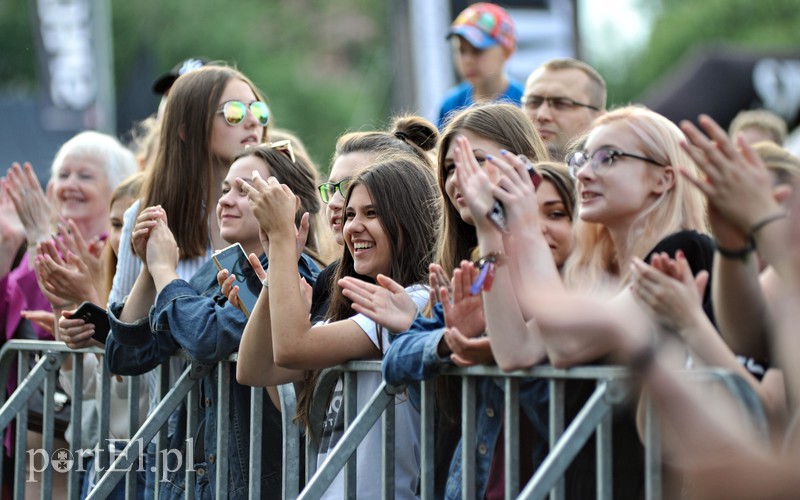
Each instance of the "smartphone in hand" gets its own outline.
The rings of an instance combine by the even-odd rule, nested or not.
[[[249,319],[262,288],[262,284],[255,271],[249,261],[245,252],[238,242],[213,254],[212,258],[219,270],[226,269],[235,277],[234,285],[239,285],[238,297],[239,295],[240,308]]]
[[[95,328],[92,338],[105,345],[110,329],[110,324],[106,310],[89,301],[82,302],[76,311],[72,314],[71,318],[82,319],[87,323],[93,324]]]
[[[503,204],[499,200],[495,199],[491,210],[486,215],[487,218],[504,233],[508,232],[506,216]],[[543,179],[530,162],[526,160],[526,166],[532,182],[534,186],[537,190]]]

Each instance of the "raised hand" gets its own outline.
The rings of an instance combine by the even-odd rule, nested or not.
[[[299,206],[300,200],[291,191],[288,186],[280,184],[275,178],[271,177],[265,181],[260,176],[257,171],[253,171],[251,185],[240,178],[236,179],[237,186],[247,194],[250,205],[262,231],[266,234],[269,240],[275,241],[278,237],[290,237],[296,240],[297,230],[294,223],[296,210]]]
[[[494,364],[494,358],[491,351],[490,341],[489,337],[473,338],[467,336],[461,333],[457,327],[449,327],[445,329],[444,338],[447,345],[452,352],[451,359],[456,365],[463,367],[467,367],[484,364],[482,365]]]
[[[352,301],[352,308],[357,312],[363,314],[384,327],[394,332],[404,332],[410,328],[418,313],[417,307],[414,301],[401,285],[385,275],[379,274],[377,278],[378,285],[368,283],[353,277],[342,278],[338,283],[344,295]]]
[[[472,295],[470,289],[471,285],[479,274],[472,262],[462,261],[459,268],[455,268],[452,280],[452,303],[450,293],[443,286],[439,291],[443,308],[446,326],[458,329],[466,337],[473,338],[482,334],[486,328],[486,323],[484,314],[482,294]]]
[[[632,264],[634,283],[632,287],[633,296],[655,321],[664,326],[679,333],[685,328],[694,324],[698,314],[702,315],[702,298],[709,279],[708,272],[702,271],[694,278],[688,262],[682,252],[678,251],[675,261],[665,253],[653,255],[650,266],[640,259],[635,258]]]
[[[91,270],[84,260],[71,252],[67,251],[63,259],[56,247],[57,239],[48,241],[43,241],[37,247],[37,256],[34,264],[37,276],[41,277],[39,284],[42,289],[53,295],[61,297],[67,302],[78,303],[88,300],[96,303],[100,303],[100,294],[95,284],[101,269]],[[90,254],[88,259],[95,259]]]
[[[445,271],[441,265],[432,262],[429,267],[430,302],[433,304],[441,302],[440,290],[443,288],[449,292],[451,292],[451,282]]]
[[[710,205],[722,216],[734,224],[745,234],[749,233],[754,224],[782,210],[773,196],[772,190],[773,186],[772,177],[759,157],[740,136],[735,146],[725,132],[713,119],[706,115],[700,115],[699,122],[708,137],[688,121],[681,122],[681,127],[689,142],[681,145],[705,175],[705,179],[700,179],[694,171],[681,166],[681,173],[707,196]]]
[[[493,226],[486,216],[494,205],[494,200],[492,196],[491,187],[493,180],[492,172],[481,167],[474,155],[468,139],[459,135],[454,140],[456,144],[454,160],[456,168],[454,172],[458,186],[471,213],[476,228],[489,230]]]
[[[155,227],[159,220],[167,222],[166,213],[159,205],[151,207],[147,207],[141,211],[137,217],[131,236],[131,242],[134,252],[145,265],[147,264],[147,245],[151,230]]]
[[[87,242],[83,237],[74,221],[70,219],[63,222],[69,230],[61,232],[61,240],[55,240],[62,254],[68,256],[72,255],[78,258],[85,264],[89,271],[89,276],[95,278],[100,276],[103,272],[101,252],[105,245],[105,239],[101,240],[94,238],[91,242]]]
[[[174,271],[176,269],[179,259],[179,252],[177,244],[173,235],[164,219],[158,219],[155,225],[149,232],[146,249],[147,266],[155,277],[156,268]]]
[[[492,157],[488,158],[488,162],[495,167],[498,173],[498,180],[491,190],[493,196],[502,203],[505,209],[509,235],[518,235],[528,231],[540,231],[538,223],[538,215],[539,211],[535,188],[528,170],[528,161],[503,150],[502,158]]]
[[[16,209],[10,198],[6,193],[4,189],[0,187],[0,276],[6,275],[11,269],[15,255],[23,243],[26,237],[26,232],[16,212]]]
[[[28,242],[35,243],[48,238],[51,232],[51,222],[53,214],[49,203],[41,187],[30,163],[25,163],[24,168],[15,162],[8,171],[7,176],[2,182],[2,189],[14,205],[20,221],[25,228]]]

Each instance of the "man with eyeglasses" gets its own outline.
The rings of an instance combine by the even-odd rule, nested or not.
[[[606,87],[604,79],[594,68],[579,60],[565,58],[548,60],[528,76],[522,101],[522,108],[540,134],[550,152],[551,159],[555,161],[564,161],[567,146],[573,140],[581,135],[595,118],[605,112],[606,98]]]

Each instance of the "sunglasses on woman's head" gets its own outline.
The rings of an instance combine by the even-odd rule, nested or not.
[[[267,126],[270,114],[268,106],[263,101],[254,101],[248,104],[238,100],[231,100],[224,103],[218,113],[223,114],[226,121],[230,126],[235,126],[242,122],[246,116],[248,108],[253,115],[257,120],[260,126]]]

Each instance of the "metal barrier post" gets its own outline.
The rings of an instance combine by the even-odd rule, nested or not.
[[[566,382],[562,379],[552,378],[549,382],[549,447],[553,449],[563,433],[564,429],[565,389]],[[556,481],[550,493],[550,500],[563,500],[565,497],[565,481],[563,476]]]
[[[520,476],[519,459],[520,455],[519,436],[519,379],[510,377],[504,380],[504,435],[505,493],[505,499],[510,500],[517,497],[519,489]]]
[[[227,498],[229,493],[228,482],[229,465],[227,458],[229,453],[230,423],[230,371],[231,365],[226,360],[216,364],[217,376],[217,423],[217,449],[216,457],[212,455],[207,456],[208,462],[216,466],[216,498]],[[255,469],[251,467],[251,475]],[[257,476],[261,474],[256,471]]]
[[[434,496],[434,475],[435,471],[434,438],[435,429],[434,418],[435,409],[434,402],[434,393],[435,381],[420,381],[421,403],[420,415],[421,423],[421,433],[420,437],[421,443],[421,500],[433,500]]]
[[[475,381],[474,377],[464,376],[462,379],[462,498],[475,498],[475,451],[477,449],[480,454],[480,448],[476,448],[475,430],[475,422],[476,418],[475,411],[476,404],[475,385]],[[483,446],[483,454],[486,454],[486,443],[481,443],[477,446]]]

